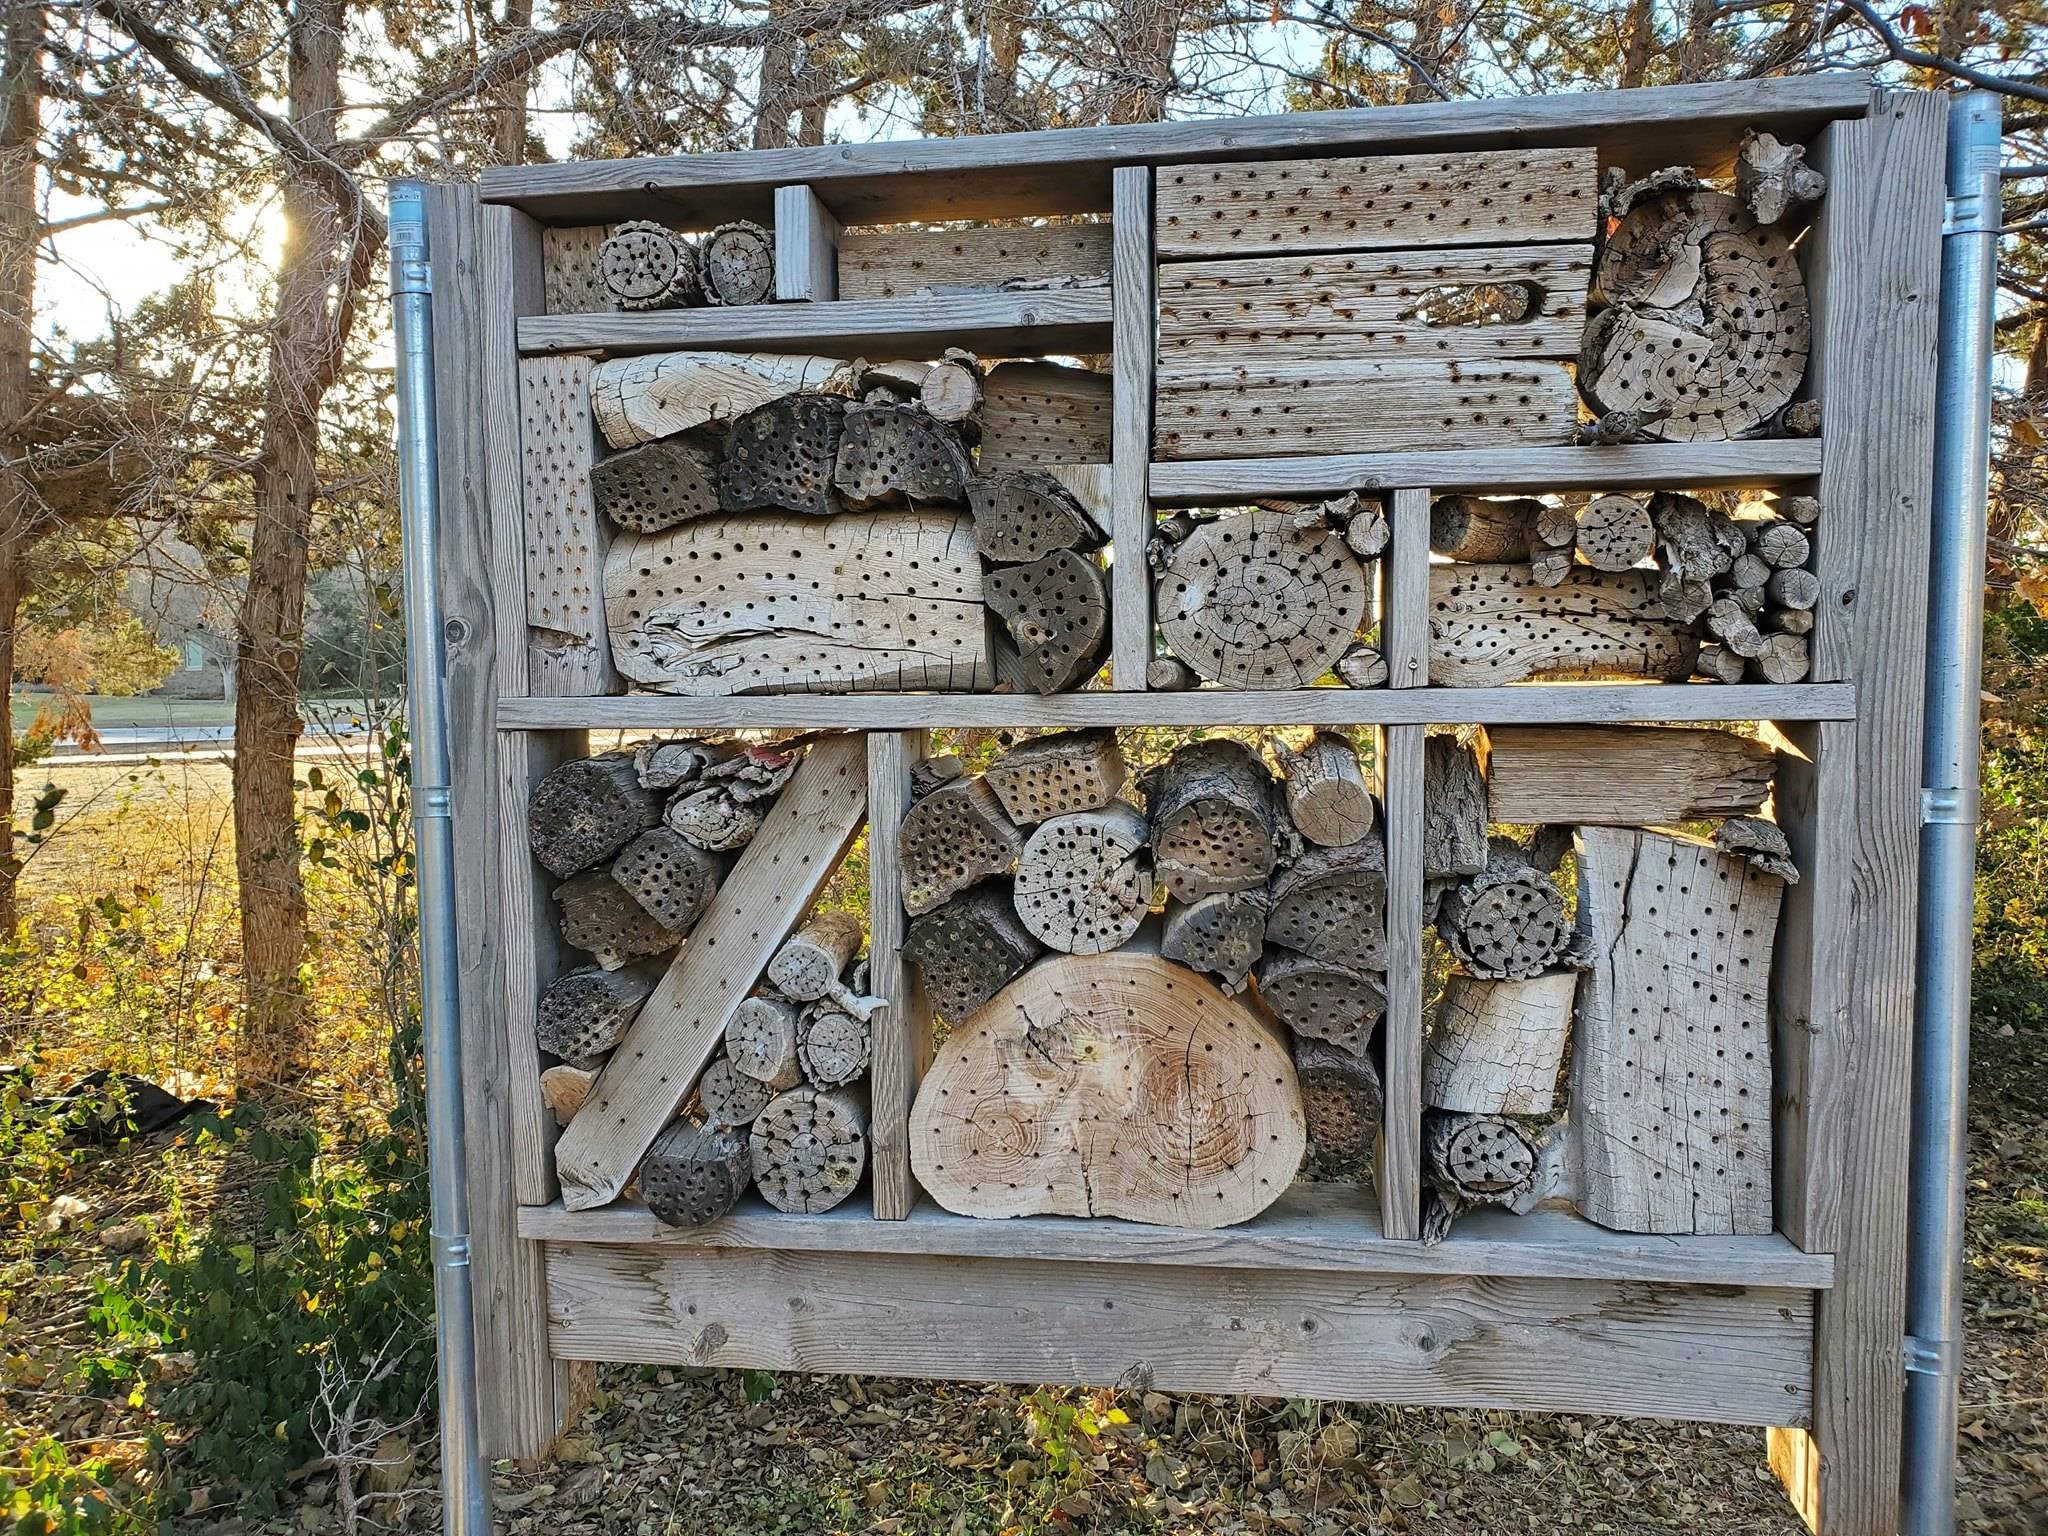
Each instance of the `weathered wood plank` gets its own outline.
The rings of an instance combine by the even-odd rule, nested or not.
[[[1145,556],[1153,519],[1149,492],[1152,428],[1154,326],[1152,232],[1152,177],[1147,167],[1126,167],[1115,171],[1114,239],[1111,533],[1116,556],[1111,572],[1112,686],[1121,691],[1142,690],[1153,649],[1151,590]]]
[[[1380,772],[1386,821],[1387,895],[1387,1005],[1382,1028],[1385,1120],[1375,1174],[1383,1230],[1389,1238],[1414,1239],[1420,1235],[1423,932],[1424,726],[1390,726],[1380,733]]]
[[[607,224],[547,229],[542,230],[545,314],[567,314],[608,311],[616,305],[602,277],[598,256],[611,228]]]
[[[1429,683],[1429,618],[1430,588],[1429,511],[1432,492],[1427,488],[1396,489],[1389,498],[1390,544],[1381,558],[1380,650],[1388,668],[1388,687],[1398,689],[1421,688]]]
[[[1669,618],[1648,572],[1607,573],[1577,567],[1555,587],[1538,583],[1527,564],[1440,564],[1429,568],[1429,680],[1439,686],[1500,686],[1534,678],[1648,677],[1679,684],[1691,676],[1699,645],[1697,633]]]
[[[608,531],[595,506],[589,474],[597,452],[589,398],[590,361],[586,358],[522,359],[518,365],[526,607],[530,636],[529,679],[537,692],[602,694],[619,686],[606,634],[601,590]]]
[[[727,1020],[831,874],[861,824],[867,803],[865,747],[859,736],[831,736],[815,742],[672,965],[610,1059],[587,1103],[555,1148],[564,1204],[577,1211],[604,1204],[618,1194],[654,1137],[669,1123],[719,1045]]]
[[[809,185],[779,186],[774,193],[776,300],[785,302],[838,300],[841,296],[838,279],[841,238],[839,223]]]
[[[1006,469],[1082,464],[1111,464],[1114,457],[1113,381],[1110,375],[1055,364],[1013,361],[997,365],[984,379],[980,468],[984,474]]]
[[[841,296],[850,301],[993,290],[1010,281],[1070,278],[1110,282],[1112,237],[1109,223],[944,230],[872,231],[845,236],[840,243]]]
[[[869,990],[889,1002],[874,1020],[870,1088],[872,1106],[869,1155],[873,1184],[873,1216],[887,1222],[911,1216],[919,1191],[910,1169],[909,1114],[933,1050],[933,1015],[917,968],[905,964],[901,949],[909,920],[901,902],[900,826],[911,802],[910,771],[929,751],[929,734],[924,731],[885,731],[866,737],[869,806],[868,875],[870,893]]]
[[[1487,776],[1492,819],[1503,823],[1591,825],[1673,825],[1698,819],[1755,814],[1771,790],[1775,759],[1770,747],[1728,731],[1634,727],[1539,726],[1502,728],[1481,736],[1480,752]]]

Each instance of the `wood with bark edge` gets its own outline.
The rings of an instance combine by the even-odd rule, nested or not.
[[[920,384],[916,403],[934,420],[953,425],[970,441],[978,439],[980,432],[979,416],[982,400],[981,383],[983,371],[980,361],[972,352],[959,348],[948,348],[944,356],[930,366]]]
[[[736,1070],[728,1056],[722,1052],[708,1065],[698,1083],[697,1098],[704,1117],[708,1120],[735,1127],[747,1126],[769,1102],[775,1092],[766,1083]]]
[[[776,267],[774,235],[756,222],[743,219],[720,225],[705,236],[698,248],[700,283],[705,301],[713,305],[743,306],[769,302],[775,297]]]
[[[1149,910],[1154,882],[1147,849],[1148,825],[1143,813],[1125,801],[1113,801],[1105,808],[1052,817],[1039,823],[1018,854],[1014,890],[1017,915],[1031,933],[1047,947],[1064,953],[1092,955],[1116,948],[1131,938]]]
[[[848,363],[826,357],[720,351],[676,351],[632,357],[616,357],[597,364],[589,373],[589,401],[605,441],[614,449],[623,449],[690,429],[728,422],[754,408],[803,390],[845,395],[852,390],[853,375]]]
[[[533,855],[552,874],[562,879],[606,862],[637,835],[659,824],[664,797],[641,786],[630,750],[571,760],[545,775],[529,796],[528,836]]]
[[[729,861],[698,846],[670,826],[657,826],[639,835],[622,849],[611,865],[610,875],[649,915],[673,933],[686,933],[712,899]]]
[[[1386,1010],[1385,978],[1383,973],[1282,949],[1269,943],[1255,969],[1259,998],[1294,1034],[1326,1040],[1344,1049],[1363,1053]]]
[[[897,504],[958,506],[964,504],[975,469],[957,428],[938,420],[921,408],[897,405],[857,404],[847,407],[832,469],[832,483],[843,505],[859,510]]]
[[[728,513],[775,511],[825,517],[842,510],[834,485],[838,459],[851,406],[837,394],[803,392],[784,395],[736,416],[730,424],[719,464],[717,490],[720,511]]]
[[[912,1119],[913,1163],[921,1184],[944,1208],[963,1215],[995,1217],[1036,1214],[1099,1215],[1196,1228],[1229,1225],[1253,1217],[1284,1192],[1300,1162],[1306,1136],[1294,1074],[1283,1036],[1205,980],[1139,945],[1101,956],[1059,956],[1032,968],[942,1044],[921,1089]]]
[[[1678,682],[1691,675],[1699,640],[1689,627],[1671,619],[1647,572],[1602,573],[1579,569],[1554,588],[1535,583],[1527,565],[1438,565],[1430,568],[1429,679],[1438,686],[1496,686],[1529,678],[1644,677]]]
[[[766,980],[789,998],[808,1003],[826,997],[860,948],[863,933],[859,918],[851,911],[827,908],[814,913],[798,931],[779,948],[766,970]]]
[[[1116,797],[1129,773],[1114,730],[1086,730],[1033,737],[1006,750],[991,763],[984,774],[1012,821],[1024,826],[1054,816],[1100,808]]]
[[[1488,788],[1476,750],[1454,734],[1430,734],[1423,743],[1422,825],[1420,851],[1424,922],[1435,921],[1440,897],[1461,877],[1483,871],[1488,854],[1488,827],[1495,818],[1489,804]]]
[[[1269,906],[1264,932],[1268,942],[1322,961],[1370,971],[1385,970],[1388,955],[1385,930],[1387,879],[1384,843],[1377,827],[1357,842],[1339,847],[1309,846],[1275,872],[1266,890]]]
[[[658,738],[638,743],[633,750],[634,769],[643,787],[652,790],[673,791],[698,779],[706,768],[739,750],[734,744],[707,742],[689,738]]]
[[[724,1028],[725,1056],[734,1071],[761,1083],[774,1094],[796,1087],[802,1079],[798,1062],[799,1010],[796,1004],[782,997],[759,995],[743,999],[734,1009]]]
[[[872,1055],[872,1031],[869,1022],[832,1004],[820,1003],[804,1010],[798,1041],[798,1057],[804,1078],[815,1088],[834,1089],[846,1087],[867,1075]]]
[[[1327,848],[1351,844],[1368,835],[1375,823],[1375,803],[1353,742],[1338,732],[1318,729],[1304,747],[1298,751],[1282,745],[1278,750],[1288,814],[1296,829],[1310,842]]]
[[[1284,821],[1272,775],[1256,752],[1241,743],[1222,738],[1209,738],[1185,745],[1141,777],[1139,787],[1145,799],[1158,878],[1183,902],[1216,892],[1262,886],[1280,859],[1285,844]]]
[[[1519,980],[1483,979],[1455,973],[1449,977],[1426,1042],[1423,1060],[1423,1102],[1428,1108],[1484,1115],[1548,1115],[1554,1111],[1559,1074],[1570,1033],[1577,973],[1560,969]]]
[[[1168,898],[1161,926],[1160,953],[1191,968],[1213,974],[1227,995],[1239,995],[1251,970],[1263,953],[1268,902],[1262,889],[1212,893],[1187,903]]]
[[[1365,616],[1367,590],[1364,567],[1339,533],[1324,526],[1300,527],[1285,514],[1252,510],[1209,520],[1169,550],[1153,585],[1157,627],[1170,650],[1203,677],[1232,688],[1267,689],[1309,686],[1325,675],[1351,645]]]
[[[741,804],[735,800],[730,789],[721,785],[710,785],[676,794],[663,813],[666,825],[685,840],[709,852],[735,852],[750,842],[765,820],[766,809],[757,803]]]
[[[1507,837],[1492,838],[1484,870],[1461,878],[1444,895],[1436,914],[1436,929],[1468,973],[1481,978],[1520,980],[1540,974],[1561,956],[1572,938],[1561,895],[1547,873],[1531,862],[1528,850]]]
[[[916,965],[934,1009],[949,1022],[962,1022],[1042,952],[1042,945],[1016,915],[1010,878],[997,875],[982,881],[910,921],[902,953]]]
[[[1059,693],[1085,681],[1099,668],[1110,642],[1111,617],[1107,577],[1091,558],[1071,550],[1057,550],[1027,564],[997,567],[985,576],[986,601],[1015,641],[1026,686],[1040,694]]]
[[[552,894],[556,905],[560,932],[565,943],[590,955],[602,969],[615,970],[641,958],[672,950],[684,936],[648,912],[605,868],[587,870],[556,886]]]
[[[1104,534],[1071,491],[1053,476],[1040,470],[1014,469],[974,477],[967,486],[967,496],[974,515],[978,543],[985,558],[1000,563],[1032,561],[1060,549],[1094,549],[1105,543]]]
[[[1533,529],[1535,519],[1545,504],[1531,497],[1495,498],[1466,494],[1436,496],[1429,504],[1429,548],[1434,552],[1458,562],[1521,562],[1529,559],[1535,548]]]
[[[752,1180],[747,1132],[731,1125],[693,1120],[684,1116],[666,1130],[651,1145],[637,1177],[642,1198],[652,1215],[674,1227],[702,1227],[731,1211]]]
[[[1826,192],[1826,177],[1817,169],[1806,164],[1806,147],[1798,143],[1785,144],[1768,131],[1745,131],[1735,164],[1735,193],[1758,225],[1776,225],[1795,209],[1818,201]]]
[[[717,514],[717,456],[709,447],[666,437],[616,452],[598,460],[591,468],[591,489],[597,510],[616,527],[631,532],[655,532],[695,518]]]
[[[1462,1113],[1435,1109],[1425,1112],[1422,1133],[1426,1181],[1441,1206],[1438,1220],[1445,1225],[1465,1209],[1481,1205],[1512,1205],[1533,1193],[1542,1168],[1543,1150],[1527,1127],[1501,1115]]]
[[[702,300],[696,247],[687,237],[651,221],[631,220],[614,226],[603,241],[598,254],[598,267],[607,295],[617,309],[636,310],[686,306]]]
[[[534,1038],[539,1050],[580,1068],[596,1068],[617,1044],[665,970],[665,961],[649,960],[615,970],[586,965],[559,976],[540,996]]]
[[[542,1101],[558,1127],[566,1127],[583,1106],[598,1075],[595,1069],[562,1063],[548,1068],[540,1074],[540,1092]]]
[[[833,1209],[852,1195],[867,1167],[869,1119],[865,1095],[844,1089],[826,1091],[802,1086],[778,1096],[754,1119],[749,1136],[753,1179],[765,1199],[779,1210],[813,1214]]]
[[[1026,838],[1004,812],[996,794],[983,778],[971,777],[944,784],[916,800],[903,819],[899,847],[900,879],[904,908],[916,917],[986,877],[1010,870]]]
[[[1796,885],[1801,878],[1788,837],[1776,823],[1753,816],[1732,816],[1721,821],[1714,831],[1713,842],[1722,852],[1741,857],[1762,871],[1776,876],[1790,885]]]
[[[1492,727],[1477,737],[1492,820],[1514,824],[1674,825],[1688,821],[1754,813],[1771,791],[1778,756],[1765,744],[1730,731],[1692,728],[1563,725]]]
[[[1309,1138],[1316,1153],[1329,1164],[1358,1165],[1369,1159],[1379,1135],[1384,1108],[1383,1088],[1370,1056],[1352,1052],[1313,1037],[1297,1036],[1291,1044]]]
[[[603,1204],[616,1196],[655,1134],[670,1121],[718,1047],[731,1011],[827,879],[861,824],[866,805],[865,747],[858,737],[832,736],[815,742],[694,932],[614,1053],[590,1103],[555,1147],[565,1206],[579,1210]]]

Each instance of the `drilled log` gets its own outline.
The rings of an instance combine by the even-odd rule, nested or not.
[[[726,1023],[724,1038],[727,1057],[734,1071],[763,1083],[773,1093],[796,1087],[802,1077],[797,1057],[799,1010],[794,1003],[782,997],[759,995],[742,1000]]]
[[[1578,516],[1574,542],[1579,558],[1594,569],[1613,572],[1628,569],[1651,557],[1656,535],[1646,504],[1632,497],[1612,494],[1594,497]]]
[[[1158,876],[1178,899],[1189,901],[1214,892],[1248,889],[1262,885],[1277,864],[1282,845],[1282,817],[1272,776],[1256,752],[1243,744],[1223,738],[1209,738],[1178,748],[1165,763],[1143,775],[1139,784],[1147,805]]]
[[[871,509],[908,502],[915,505],[961,505],[975,470],[957,430],[917,408],[895,405],[854,405],[847,408],[835,458],[832,482],[843,504],[855,509]]]
[[[1293,1041],[1293,1056],[1309,1138],[1317,1155],[1325,1162],[1341,1167],[1363,1163],[1371,1157],[1383,1116],[1384,1103],[1381,1079],[1370,1057],[1340,1048],[1322,1040],[1297,1036]]]
[[[618,527],[636,532],[655,532],[719,511],[717,491],[717,458],[710,449],[675,439],[662,439],[614,453],[598,461],[591,469],[591,487],[596,508]]]
[[[1054,476],[1038,470],[1011,470],[974,479],[968,486],[968,500],[974,516],[978,543],[987,559],[1000,563],[1029,562],[1061,549],[1084,550],[1099,548],[1105,541],[1103,533],[1073,493]]]
[[[558,1127],[566,1128],[587,1100],[598,1075],[595,1070],[564,1063],[547,1068],[540,1075],[541,1100]]]
[[[858,951],[864,934],[858,916],[842,909],[819,909],[779,950],[767,968],[766,980],[789,998],[807,1002],[826,997]]]
[[[1012,821],[1024,826],[1055,816],[1101,808],[1113,800],[1127,778],[1127,768],[1114,731],[1107,728],[1054,733],[1029,739],[1003,752],[988,768],[985,776]]]
[[[699,1107],[707,1120],[730,1126],[747,1126],[770,1101],[774,1092],[768,1085],[735,1069],[728,1056],[721,1052],[708,1066],[698,1084]]]
[[[580,873],[553,889],[563,939],[574,948],[588,952],[600,967],[616,971],[633,960],[673,949],[683,937],[650,914],[603,868]]]
[[[705,301],[715,305],[746,305],[768,302],[774,298],[774,238],[766,228],[746,219],[719,225],[705,237],[699,249],[699,278]]]
[[[676,796],[664,810],[666,825],[692,844],[711,852],[733,852],[747,846],[765,821],[767,806],[758,803],[739,804],[725,786],[710,785]]]
[[[1577,567],[1554,588],[1539,584],[1526,566],[1439,564],[1429,570],[1429,666],[1432,685],[1489,688],[1532,678],[1626,677],[1678,681],[1690,675],[1699,641],[1689,625],[1672,621],[1656,590],[1654,572],[1603,573]]]
[[[1461,965],[1473,976],[1490,979],[1529,979],[1551,966],[1564,951],[1571,937],[1561,893],[1547,874],[1530,863],[1525,850],[1508,838],[1493,839],[1486,868],[1463,878],[1445,894],[1436,917],[1437,930]]]
[[[1255,971],[1260,998],[1296,1034],[1321,1039],[1355,1053],[1363,1053],[1386,1007],[1385,978],[1375,973],[1268,946]]]
[[[1041,945],[1016,915],[1010,880],[998,877],[982,881],[908,923],[902,953],[918,966],[929,1000],[939,1016],[956,1025],[977,1010],[1041,952]]]
[[[1360,764],[1357,748],[1348,737],[1331,730],[1316,730],[1308,744],[1298,752],[1283,746],[1279,748],[1286,807],[1293,825],[1308,841],[1328,848],[1356,843],[1373,829],[1375,817],[1374,799]]]
[[[914,916],[928,912],[950,896],[987,877],[1010,869],[1025,838],[1007,815],[993,789],[979,776],[943,785],[917,800],[905,817],[899,838],[903,905]]]
[[[685,1117],[679,1119],[652,1142],[638,1175],[640,1195],[650,1212],[666,1225],[697,1228],[716,1220],[734,1207],[752,1179],[747,1133],[727,1124],[698,1121]]]
[[[1205,679],[1240,689],[1306,688],[1328,673],[1353,642],[1365,615],[1367,584],[1363,565],[1337,532],[1319,523],[1303,528],[1291,516],[1263,511],[1228,514],[1205,522],[1167,552],[1154,589],[1158,627],[1169,649]]]
[[[1426,1181],[1454,1215],[1459,1209],[1486,1204],[1514,1204],[1532,1191],[1542,1169],[1543,1153],[1536,1136],[1527,1128],[1501,1116],[1426,1110],[1423,1123],[1424,1172]]]
[[[608,295],[618,309],[633,311],[686,306],[701,301],[697,250],[688,238],[657,223],[633,219],[615,226],[600,247],[598,259],[599,272]]]
[[[868,1111],[864,1097],[851,1090],[796,1088],[775,1098],[753,1121],[750,1139],[753,1178],[763,1197],[780,1211],[813,1215],[833,1209],[854,1192],[865,1170],[868,1152]]]
[[[1449,495],[1433,499],[1430,511],[1430,546],[1433,551],[1457,562],[1515,562],[1528,560],[1535,547],[1534,523],[1545,504],[1533,498],[1490,499],[1471,495]]]
[[[1423,1063],[1423,1103],[1431,1108],[1479,1114],[1549,1115],[1553,1109],[1570,1026],[1577,973],[1563,969],[1520,980],[1488,980],[1455,973],[1448,980],[1427,1039]]]
[[[848,413],[848,402],[835,394],[790,394],[748,411],[733,420],[718,473],[718,507],[728,513],[775,510],[814,516],[830,515],[842,509],[833,491],[836,463]]]
[[[1133,935],[1149,908],[1154,883],[1146,850],[1148,826],[1142,812],[1125,802],[1115,801],[1103,809],[1049,818],[1036,828],[1018,856],[1014,895],[1018,915],[1032,934],[1049,948],[1072,954],[1099,954],[1122,945]]]
[[[667,968],[664,961],[648,961],[610,971],[592,965],[567,971],[548,987],[539,1000],[535,1032],[538,1049],[576,1067],[596,1068],[617,1045]]]
[[[642,787],[634,768],[633,753],[625,750],[567,762],[544,776],[534,790],[529,803],[529,844],[534,855],[549,872],[560,878],[583,872],[609,859],[634,838],[660,822],[663,796]]]
[[[1018,648],[1018,662],[1027,688],[1041,695],[1056,693],[1086,681],[1100,668],[1109,633],[1109,594],[1104,572],[1090,557],[1071,550],[1058,550],[1029,563],[995,568],[984,580],[988,607],[999,617]]]
[[[1228,995],[1240,993],[1250,972],[1264,951],[1267,899],[1263,890],[1212,893],[1187,903],[1168,898],[1161,930],[1161,954],[1193,969],[1211,972]]]
[[[867,1020],[835,1006],[821,1004],[805,1011],[800,1026],[797,1054],[804,1078],[817,1089],[843,1088],[866,1075],[871,1059],[871,1027]]]
[[[1266,940],[1318,960],[1370,971],[1386,968],[1385,918],[1387,894],[1385,851],[1377,829],[1355,843],[1335,848],[1312,846],[1277,871],[1268,887],[1270,908],[1266,925]]]
[[[621,851],[611,866],[611,877],[653,918],[673,933],[686,934],[709,905],[728,867],[728,860],[701,848],[668,826],[660,826],[641,834]]]

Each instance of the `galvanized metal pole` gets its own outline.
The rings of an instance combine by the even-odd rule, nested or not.
[[[436,1303],[444,1531],[450,1536],[491,1536],[490,1485],[479,1447],[455,939],[453,849],[442,608],[438,574],[439,510],[431,271],[423,185],[398,181],[391,188],[389,218],[397,371],[397,399],[409,704],[431,1192],[431,1222]]]
[[[1923,776],[1918,961],[1912,1096],[1905,1404],[1900,1526],[1903,1536],[1951,1536],[1955,1529],[1955,1474],[1966,1171],[1966,1112],[1979,758],[1979,703],[1999,194],[2000,105],[1994,93],[1971,90],[1952,99],[1947,156],[1948,213],[1944,222]]]

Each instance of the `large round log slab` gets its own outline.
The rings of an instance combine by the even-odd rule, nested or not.
[[[1157,1224],[1210,1228],[1247,1221],[1283,1194],[1299,1167],[1307,1138],[1295,1073],[1283,1035],[1204,979],[1144,949],[1127,949],[1098,957],[1054,957],[1025,973],[945,1040],[920,1089],[911,1120],[912,1162],[919,1183],[948,1211],[985,1218],[1045,1214],[1116,1217]]]
[[[1301,527],[1287,514],[1256,511],[1227,514],[1205,523],[1171,549],[1154,587],[1159,629],[1171,651],[1202,677],[1234,689],[1290,689],[1310,686],[1331,669],[1350,647],[1365,616],[1367,584],[1363,565],[1338,531],[1322,526]]]

